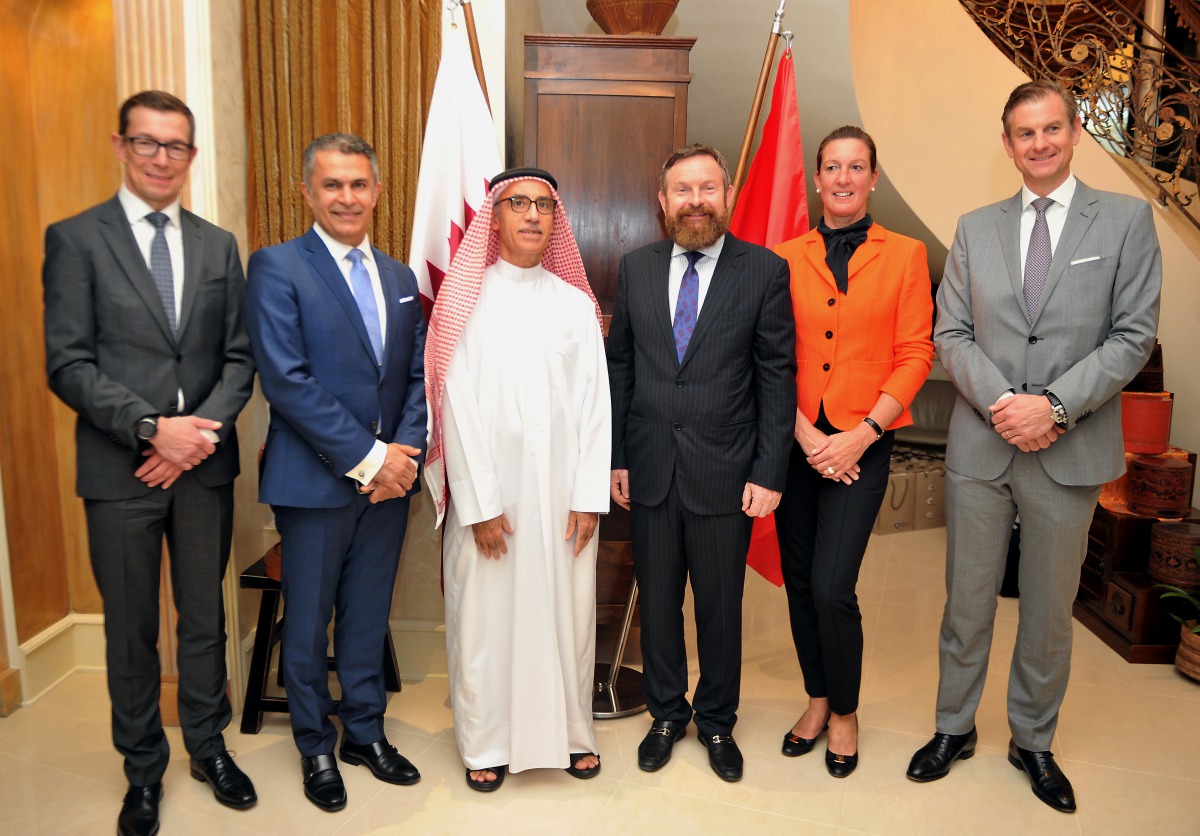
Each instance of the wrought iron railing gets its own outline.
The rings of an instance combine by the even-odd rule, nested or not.
[[[1133,167],[1153,183],[1163,200],[1173,204],[1200,229],[1200,203],[1193,207],[1198,168],[1198,136],[1200,116],[1200,67],[1170,44],[1121,0],[959,0],[994,43],[1031,77],[1057,80],[1078,97],[1084,128],[1113,153],[1141,163]]]

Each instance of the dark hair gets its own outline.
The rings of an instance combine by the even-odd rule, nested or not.
[[[867,147],[869,151],[870,168],[873,174],[877,169],[877,150],[873,138],[860,127],[847,125],[836,129],[826,136],[819,144],[816,156],[816,163],[818,171],[821,167],[824,150],[827,144],[833,141],[847,139],[856,139],[862,141]]]
[[[129,113],[135,107],[143,107],[162,112],[175,112],[184,114],[188,120],[189,130],[189,144],[193,144],[195,136],[195,122],[193,114],[189,107],[179,98],[165,91],[149,90],[134,94],[124,101],[119,112],[119,123],[118,132],[121,136],[125,136],[129,122]]]
[[[674,150],[664,163],[660,175],[660,191],[666,193],[667,175],[670,169],[679,162],[688,158],[701,155],[707,155],[717,162],[722,172],[724,186],[727,190],[731,182],[726,160],[720,151],[711,146],[694,143]]]
[[[1021,84],[1011,92],[1002,112],[1002,125],[1006,136],[1010,136],[1010,117],[1013,110],[1021,105],[1056,95],[1062,99],[1069,122],[1073,124],[1078,116],[1078,107],[1075,98],[1057,82],[1049,80],[1036,80]]]
[[[314,165],[315,156],[318,151],[334,151],[345,154],[361,155],[366,157],[370,163],[373,176],[376,182],[381,182],[377,155],[372,146],[359,136],[346,133],[329,133],[317,137],[310,142],[303,154],[302,173],[303,183],[309,183]]]

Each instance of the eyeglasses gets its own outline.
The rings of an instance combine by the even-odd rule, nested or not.
[[[501,199],[493,205],[498,208],[502,203],[508,202],[513,212],[520,213],[527,212],[531,203],[535,206],[538,213],[542,215],[551,215],[558,201],[548,197],[540,197],[535,200],[523,195],[519,195]]]
[[[190,159],[194,146],[190,144],[179,142],[163,143],[148,137],[134,137],[124,136],[123,138],[130,144],[131,148],[136,155],[144,157],[153,157],[157,155],[159,148],[164,148],[169,159],[177,161],[185,161]]]

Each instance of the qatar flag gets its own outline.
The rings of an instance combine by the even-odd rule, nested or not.
[[[437,292],[469,224],[486,198],[488,180],[503,169],[493,122],[471,59],[465,29],[451,28],[444,34],[442,55],[435,83],[424,137],[414,212],[414,223],[408,264],[416,274],[427,320]]]

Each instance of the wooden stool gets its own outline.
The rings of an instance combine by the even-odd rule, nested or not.
[[[279,614],[282,597],[280,582],[268,576],[265,567],[265,558],[261,558],[240,574],[240,587],[244,589],[260,589],[262,593],[256,633],[244,700],[241,730],[242,734],[257,734],[262,726],[264,712],[288,712],[287,697],[266,696],[273,647],[281,640],[283,619]],[[389,692],[400,692],[401,688],[393,641],[389,630],[387,634],[383,657],[384,685]],[[335,659],[331,655],[328,659],[328,670],[336,670]]]

